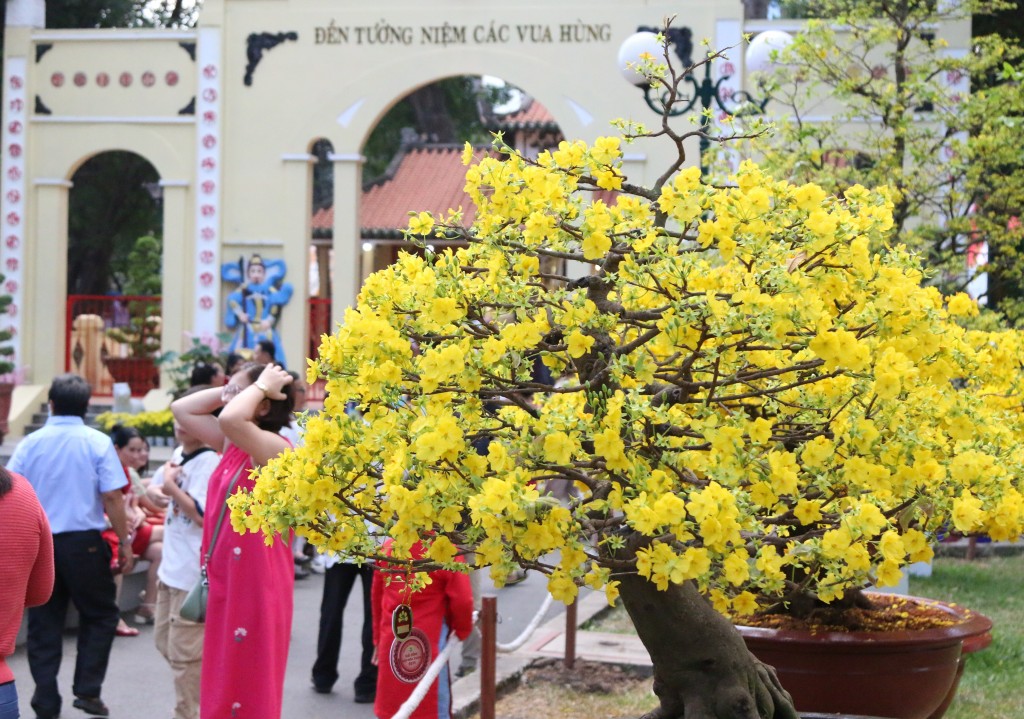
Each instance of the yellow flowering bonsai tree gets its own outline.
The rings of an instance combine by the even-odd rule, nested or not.
[[[710,186],[684,160],[682,137],[665,122],[649,141],[672,156],[666,172],[650,188],[632,184],[621,173],[622,139],[566,143],[532,161],[502,146],[507,159],[466,157],[466,188],[477,207],[476,221],[466,228],[461,211],[412,215],[409,236],[463,241],[460,249],[402,255],[396,264],[370,277],[335,335],[326,336],[308,375],[328,382],[324,412],[305,421],[305,444],[263,466],[255,491],[232,499],[235,529],[273,534],[291,527],[323,548],[372,558],[385,535],[413,568],[485,566],[499,585],[516,566],[543,573],[555,598],[570,603],[584,584],[621,598],[654,662],[658,718],[796,717],[791,702],[770,671],[751,656],[726,615],[845,604],[866,584],[893,584],[906,563],[930,558],[929,539],[944,526],[1014,539],[1023,527],[1020,367],[1024,352],[1018,335],[969,333],[953,320],[976,310],[964,295],[946,299],[923,283],[915,257],[891,242],[892,202],[886,191],[853,186],[838,200],[815,185],[791,185],[744,163],[727,187]],[[558,484],[574,489],[566,506],[541,492]],[[597,187],[617,190],[613,200],[593,199]],[[408,558],[417,541],[428,549],[422,560]],[[632,142],[644,129],[628,124],[625,135]],[[361,418],[345,414],[348,403],[358,405]]]

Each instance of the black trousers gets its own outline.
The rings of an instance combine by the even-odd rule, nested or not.
[[[312,669],[312,681],[318,689],[330,689],[339,677],[337,668],[341,646],[344,609],[357,577],[362,581],[363,607],[361,670],[354,683],[355,695],[373,695],[376,689],[377,667],[372,664],[373,644],[371,593],[373,568],[370,564],[361,566],[339,563],[326,570],[321,607],[316,660]]]
[[[40,717],[56,716],[60,712],[62,699],[56,683],[62,658],[63,634],[69,600],[75,604],[80,616],[77,644],[77,657],[72,690],[76,696],[99,698],[119,617],[114,579],[111,570],[111,549],[98,530],[59,533],[53,535],[55,570],[54,588],[50,600],[42,606],[29,609],[27,652],[31,673],[36,686],[31,702],[32,707]]]

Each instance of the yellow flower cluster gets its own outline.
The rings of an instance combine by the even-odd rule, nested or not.
[[[306,443],[263,467],[255,492],[233,501],[235,526],[272,533],[291,525],[317,545],[373,557],[379,538],[393,536],[398,557],[423,540],[435,565],[451,567],[460,551],[502,583],[512,567],[525,564],[548,574],[551,593],[568,602],[583,583],[617,593],[616,572],[634,571],[661,587],[692,580],[724,611],[749,612],[799,586],[829,602],[866,583],[892,584],[905,564],[929,557],[929,538],[947,528],[1014,540],[1024,528],[1021,368],[1024,346],[1019,334],[967,332],[951,320],[974,311],[970,300],[924,287],[917,260],[898,245],[884,251],[892,223],[890,194],[853,186],[838,200],[814,185],[791,186],[744,162],[728,187],[706,186],[695,168],[684,169],[660,187],[595,202],[585,190],[621,186],[621,142],[603,137],[593,145],[569,141],[535,159],[485,157],[467,170],[466,189],[478,208],[474,226],[465,228],[460,215],[412,214],[410,235],[439,233],[464,240],[464,246],[400,260],[369,278],[337,334],[325,336],[309,377],[324,377],[330,393],[323,413],[305,421]],[[573,488],[568,506],[543,494],[544,485]]]

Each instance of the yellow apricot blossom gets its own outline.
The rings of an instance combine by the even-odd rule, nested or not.
[[[663,589],[690,582],[722,611],[742,613],[808,596],[833,602],[868,584],[894,582],[904,564],[930,558],[930,543],[942,527],[1013,540],[1024,532],[1024,411],[1024,343],[1019,332],[965,330],[950,319],[971,316],[977,307],[964,295],[945,299],[926,280],[918,260],[892,237],[893,193],[856,186],[835,198],[816,185],[791,185],[744,161],[727,185],[712,185],[686,163],[657,187],[637,189],[624,175],[621,137],[567,141],[531,160],[498,142],[494,154],[465,149],[466,190],[475,208],[409,215],[408,238],[422,247],[433,234],[458,247],[400,255],[396,263],[368,277],[337,331],[323,337],[307,376],[328,388],[322,413],[304,418],[305,443],[262,466],[254,490],[231,498],[233,527],[272,536],[291,527],[329,550],[374,558],[382,538],[392,536],[400,554],[422,541],[434,566],[488,567],[499,584],[520,564],[545,574],[553,596],[570,602],[583,584],[629,601],[636,575]],[[564,503],[542,493],[545,488],[569,490]]]

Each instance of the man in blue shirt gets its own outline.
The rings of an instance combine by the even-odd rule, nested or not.
[[[109,710],[99,697],[119,616],[110,547],[100,534],[106,528],[105,512],[119,539],[117,566],[122,573],[130,571],[133,561],[130,535],[122,493],[128,479],[108,436],[83,424],[92,390],[84,378],[68,373],[54,379],[48,394],[50,415],[44,427],[21,440],[6,468],[28,478],[45,510],[53,535],[55,571],[54,593],[46,604],[29,610],[28,661],[36,687],[30,704],[39,719],[53,719],[60,714],[62,700],[56,683],[62,656],[62,635],[69,600],[74,603],[80,615],[76,665],[73,683],[74,706],[94,716],[109,716]]]

